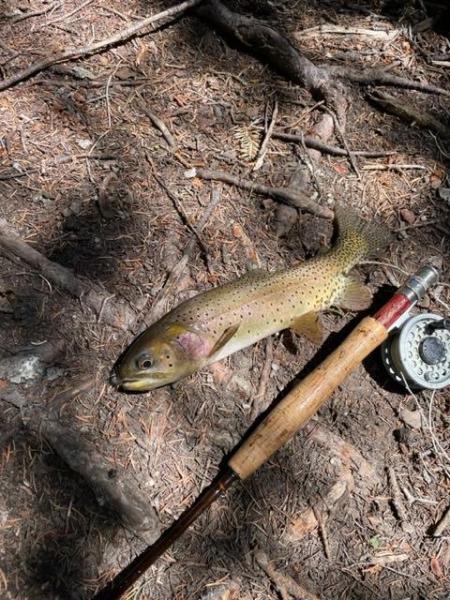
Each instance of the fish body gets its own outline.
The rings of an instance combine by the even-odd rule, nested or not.
[[[370,305],[371,295],[369,289],[347,274],[363,257],[376,252],[389,240],[384,228],[361,222],[354,214],[340,209],[338,215],[339,237],[336,245],[326,254],[313,258],[293,267],[274,272],[251,271],[239,279],[201,293],[179,305],[142,333],[130,346],[116,364],[111,375],[111,382],[123,390],[146,391],[174,382],[206,365],[224,358],[268,336],[287,328],[291,328],[318,342],[321,336],[317,313],[333,305],[359,310]]]

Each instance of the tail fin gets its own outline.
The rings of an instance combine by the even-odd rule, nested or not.
[[[387,227],[380,224],[366,222],[361,220],[354,210],[340,205],[335,208],[335,217],[338,227],[339,236],[335,251],[341,262],[349,269],[361,261],[364,257],[377,254],[387,246],[391,240],[391,235]]]

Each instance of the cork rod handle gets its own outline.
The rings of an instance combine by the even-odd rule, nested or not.
[[[335,351],[330,355],[312,372],[303,380],[271,411],[267,417],[231,457],[228,464],[241,479],[245,479],[261,466],[271,455],[290,439],[301,426],[305,424],[333,392],[360,363],[368,355],[388,337],[388,330],[373,317],[366,317]]]

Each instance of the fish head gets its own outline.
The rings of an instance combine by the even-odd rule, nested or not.
[[[172,325],[166,327],[152,326],[135,339],[116,362],[110,376],[110,382],[113,386],[122,391],[139,392],[146,392],[175,382],[192,373],[205,363],[210,349],[210,343],[199,334],[182,325]]]

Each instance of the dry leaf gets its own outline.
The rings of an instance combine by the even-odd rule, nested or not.
[[[333,165],[333,169],[339,174],[344,175],[348,174],[349,170],[347,166],[345,164],[341,163],[338,163]]]
[[[135,60],[135,63],[138,68],[146,59],[149,52],[148,48],[145,44],[141,44]]]
[[[432,557],[430,562],[430,566],[433,573],[436,577],[436,578],[440,579],[444,577],[444,575],[441,564],[438,558],[436,557]]]

